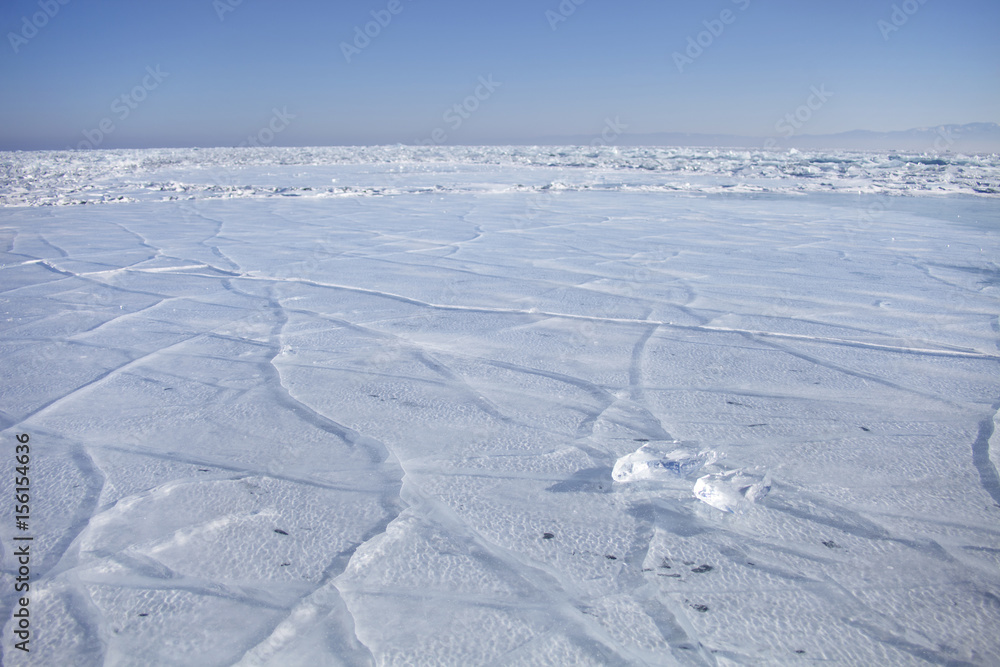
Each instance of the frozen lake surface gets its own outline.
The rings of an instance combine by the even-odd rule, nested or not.
[[[0,496],[14,498],[16,434],[31,436],[31,653],[14,649],[15,524],[10,508],[1,524],[3,665],[759,665],[763,664],[994,665],[1000,661],[1000,440],[995,428],[1000,398],[1000,163],[994,158],[699,151],[695,149],[381,149],[188,150],[4,154],[0,207],[0,347],[2,352]]]

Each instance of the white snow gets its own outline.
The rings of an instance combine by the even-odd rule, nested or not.
[[[0,440],[0,495],[10,502],[0,528],[4,665],[647,664],[997,664],[1000,660],[1000,501],[994,421],[1000,399],[998,158],[650,149],[378,147],[364,149],[174,150],[3,154],[0,196]],[[31,437],[31,654],[14,649],[14,446],[17,433]]]

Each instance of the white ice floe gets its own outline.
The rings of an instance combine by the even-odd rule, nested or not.
[[[615,481],[624,483],[645,480],[660,480],[686,476],[721,458],[718,453],[711,450],[696,451],[689,448],[679,447],[679,441],[657,443],[646,443],[636,451],[618,459],[612,471],[612,476]]]
[[[694,487],[694,496],[709,505],[723,511],[737,513],[745,510],[747,506],[763,499],[771,489],[770,473],[755,473],[744,468],[723,472],[704,475],[697,480]]]
[[[897,152],[728,150],[674,147],[567,147],[551,150],[539,147],[401,146],[373,147],[155,149],[141,150],[0,152],[0,207],[119,203],[187,200],[302,197],[308,199],[375,197],[394,195],[590,191],[594,192],[735,194],[837,192],[913,196],[960,194],[994,197],[1000,192],[1000,159],[997,155],[915,154]],[[482,178],[485,169],[503,172],[499,177]]]
[[[30,522],[0,522],[0,665],[25,665],[766,664],[1000,664],[999,418],[1000,206],[1000,158],[636,148],[384,147],[0,153],[0,497],[9,499],[30,482]],[[31,653],[16,649],[21,597],[30,598]],[[30,436],[30,471],[13,456],[23,436]],[[30,564],[19,563],[14,538],[30,536]],[[765,500],[766,470],[780,471],[781,487]]]

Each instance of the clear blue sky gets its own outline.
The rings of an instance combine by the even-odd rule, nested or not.
[[[0,149],[64,148],[88,140],[102,148],[146,146],[232,146],[253,137],[274,145],[415,143],[427,139],[457,143],[518,143],[555,135],[598,135],[616,117],[631,134],[672,131],[770,136],[781,118],[808,102],[814,85],[832,93],[797,131],[816,135],[855,129],[894,130],[937,124],[1000,121],[1000,3],[995,0],[765,0],[657,1],[561,0],[530,0],[479,2],[452,0],[241,0],[4,0],[0,9]],[[392,19],[348,62],[341,48],[380,11]],[[676,60],[702,32],[703,50],[679,69]],[[491,76],[499,86],[490,91],[479,82]]]

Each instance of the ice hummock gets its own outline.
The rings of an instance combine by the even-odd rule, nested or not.
[[[707,449],[696,450],[690,447],[682,446],[679,440],[664,442],[652,442],[644,444],[637,450],[618,459],[612,471],[614,481],[624,483],[645,480],[661,480],[686,476],[722,458],[717,452]]]
[[[616,483],[627,483],[643,481],[665,482],[688,477],[700,472],[707,472],[699,477],[692,488],[694,497],[723,512],[740,513],[749,505],[757,502],[765,497],[772,487],[770,473],[759,469],[741,468],[716,472],[708,472],[724,455],[715,450],[695,447],[676,440],[644,443],[638,450],[617,459],[612,472],[612,477]]]
[[[307,198],[312,200],[386,196],[390,195],[516,193],[539,195],[570,191],[677,194],[842,193],[897,196],[959,194],[994,197],[1000,192],[1000,157],[993,155],[936,154],[931,156],[898,152],[727,150],[687,147],[565,147],[556,152],[535,147],[407,146],[356,147],[159,149],[104,151],[0,152],[0,207],[62,205],[155,201]],[[482,179],[483,169],[493,168],[499,175]],[[449,171],[458,178],[440,178]]]
[[[771,478],[768,472],[755,472],[744,468],[704,475],[697,480],[694,487],[694,496],[709,505],[725,512],[740,513],[750,505],[763,499],[771,489]]]

